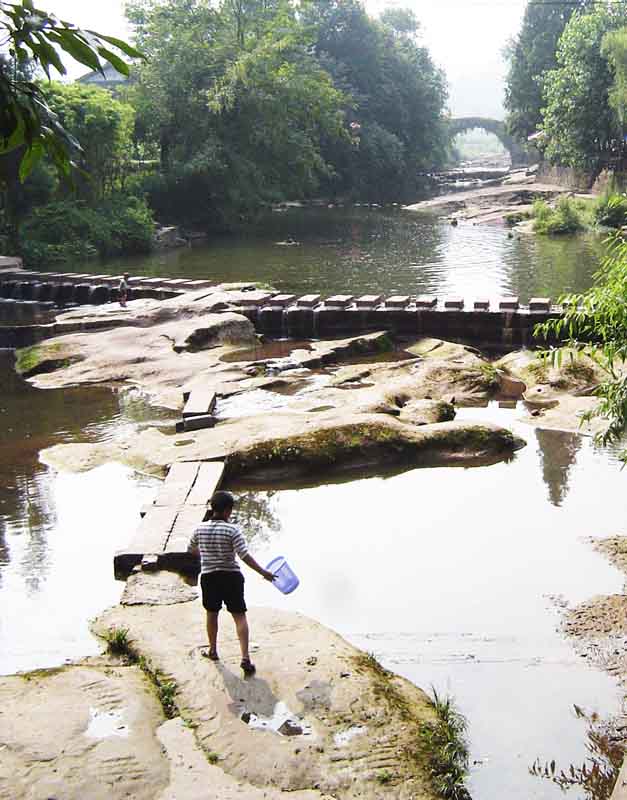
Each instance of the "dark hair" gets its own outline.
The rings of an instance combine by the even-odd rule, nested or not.
[[[232,509],[234,505],[234,498],[231,493],[224,491],[218,491],[211,497],[211,506],[212,512],[219,514]]]

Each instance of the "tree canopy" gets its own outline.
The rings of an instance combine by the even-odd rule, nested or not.
[[[617,117],[609,101],[614,74],[602,46],[606,34],[624,25],[627,20],[627,13],[623,7],[600,5],[589,11],[578,11],[572,16],[559,41],[556,57],[558,67],[547,74],[545,82],[545,107],[543,111],[543,129],[546,139],[544,150],[549,159],[573,167],[593,167],[605,145],[615,138],[623,139],[617,124]]]
[[[68,22],[62,21],[46,11],[36,8],[31,0],[14,3],[0,1],[0,39],[7,48],[9,58],[0,57],[0,155],[14,151],[20,151],[19,173],[22,179],[30,173],[34,165],[45,155],[63,172],[69,173],[72,153],[81,148],[79,142],[62,124],[49,106],[41,85],[31,80],[25,66],[41,69],[50,80],[52,69],[62,76],[67,73],[59,50],[92,70],[101,70],[104,63],[109,63],[120,73],[128,75],[130,69],[119,53],[134,58],[142,57],[139,51],[119,39],[79,28]]]
[[[512,135],[524,141],[541,126],[544,102],[543,93],[544,80],[547,72],[557,67],[556,52],[560,37],[577,4],[543,3],[530,3],[526,7],[520,32],[506,47],[506,56],[509,66],[506,79],[505,98],[505,107],[508,112],[507,124]]]
[[[265,200],[307,196],[319,190],[327,194],[357,194],[365,199],[399,198],[404,190],[416,190],[421,174],[443,164],[447,150],[443,124],[446,89],[444,78],[416,39],[419,27],[412,12],[398,9],[378,21],[369,17],[359,1],[311,0],[300,4],[290,0],[223,0],[219,5],[202,0],[136,0],[127,6],[138,46],[148,57],[127,97],[138,111],[137,134],[142,148],[159,155],[163,172],[150,189],[153,203],[165,213],[195,213],[189,206],[191,202],[215,220],[245,214]]]

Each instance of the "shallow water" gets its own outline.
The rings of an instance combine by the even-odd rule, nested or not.
[[[623,576],[590,548],[585,537],[611,535],[624,528],[623,476],[613,456],[597,451],[588,438],[513,425],[529,444],[509,462],[487,467],[418,469],[386,478],[373,478],[306,489],[250,493],[243,489],[244,523],[249,515],[258,520],[262,508],[264,520],[253,527],[251,545],[262,562],[284,554],[302,582],[297,592],[285,598],[252,575],[247,580],[248,602],[301,611],[340,631],[353,643],[376,654],[382,663],[424,688],[452,694],[470,721],[473,767],[471,787],[474,798],[548,799],[562,796],[560,789],[527,774],[536,757],[566,766],[585,760],[586,722],[575,718],[573,704],[606,717],[621,710],[616,683],[605,674],[587,665],[557,631],[559,603],[577,604],[595,594],[622,591]],[[459,417],[498,419],[511,424],[519,412],[492,405],[487,409],[464,409]]]
[[[214,239],[210,244],[153,254],[147,257],[118,259],[102,265],[92,262],[62,266],[65,271],[119,273],[127,268],[133,275],[177,276],[213,279],[217,281],[264,281],[285,292],[353,293],[435,293],[460,295],[466,298],[517,294],[524,303],[532,296],[556,297],[565,291],[581,291],[589,286],[603,245],[598,237],[544,237],[512,235],[505,227],[461,223],[454,228],[442,217],[390,208],[355,208],[293,209],[263,216],[255,226]],[[298,246],[279,245],[290,235],[299,242]]]
[[[88,441],[107,441],[144,425],[164,423],[164,414],[147,407],[136,394],[117,394],[105,388],[38,391],[23,381],[12,371],[13,356],[6,351],[0,351],[0,674],[59,664],[65,659],[99,652],[99,645],[88,633],[88,619],[120,598],[121,585],[113,580],[112,558],[115,551],[125,544],[136,526],[141,505],[152,499],[159,481],[139,476],[120,464],[109,464],[82,475],[56,472],[39,462],[39,450],[59,442]]]

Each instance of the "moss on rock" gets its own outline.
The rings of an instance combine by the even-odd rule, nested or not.
[[[27,378],[39,374],[52,372],[65,367],[81,359],[58,342],[48,344],[44,343],[16,350],[15,370],[23,377]]]
[[[477,459],[500,458],[525,444],[509,431],[494,425],[465,424],[452,422],[425,425],[420,427],[405,425],[393,419],[371,420],[328,427],[322,427],[309,433],[262,441],[232,452],[227,459],[226,470],[229,478],[263,475],[264,479],[281,478],[298,474],[351,468],[375,463],[381,466],[400,463],[409,466],[447,463],[462,460],[471,462]]]

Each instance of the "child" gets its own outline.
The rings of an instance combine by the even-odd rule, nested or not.
[[[201,573],[200,578],[203,605],[207,614],[207,632],[209,644],[208,658],[215,661],[219,659],[217,649],[218,617],[223,601],[233,617],[241,650],[241,667],[245,675],[253,675],[256,669],[249,656],[249,633],[244,596],[244,577],[235,558],[236,553],[241,560],[267,580],[272,581],[275,576],[270,572],[262,568],[248,552],[247,546],[239,528],[229,521],[234,505],[234,498],[229,492],[217,491],[211,499],[212,518],[198,527],[192,536],[188,548],[189,552],[200,556]]]
[[[128,281],[130,276],[129,273],[124,273],[118,287],[118,297],[119,303],[121,307],[125,308],[128,296]]]

